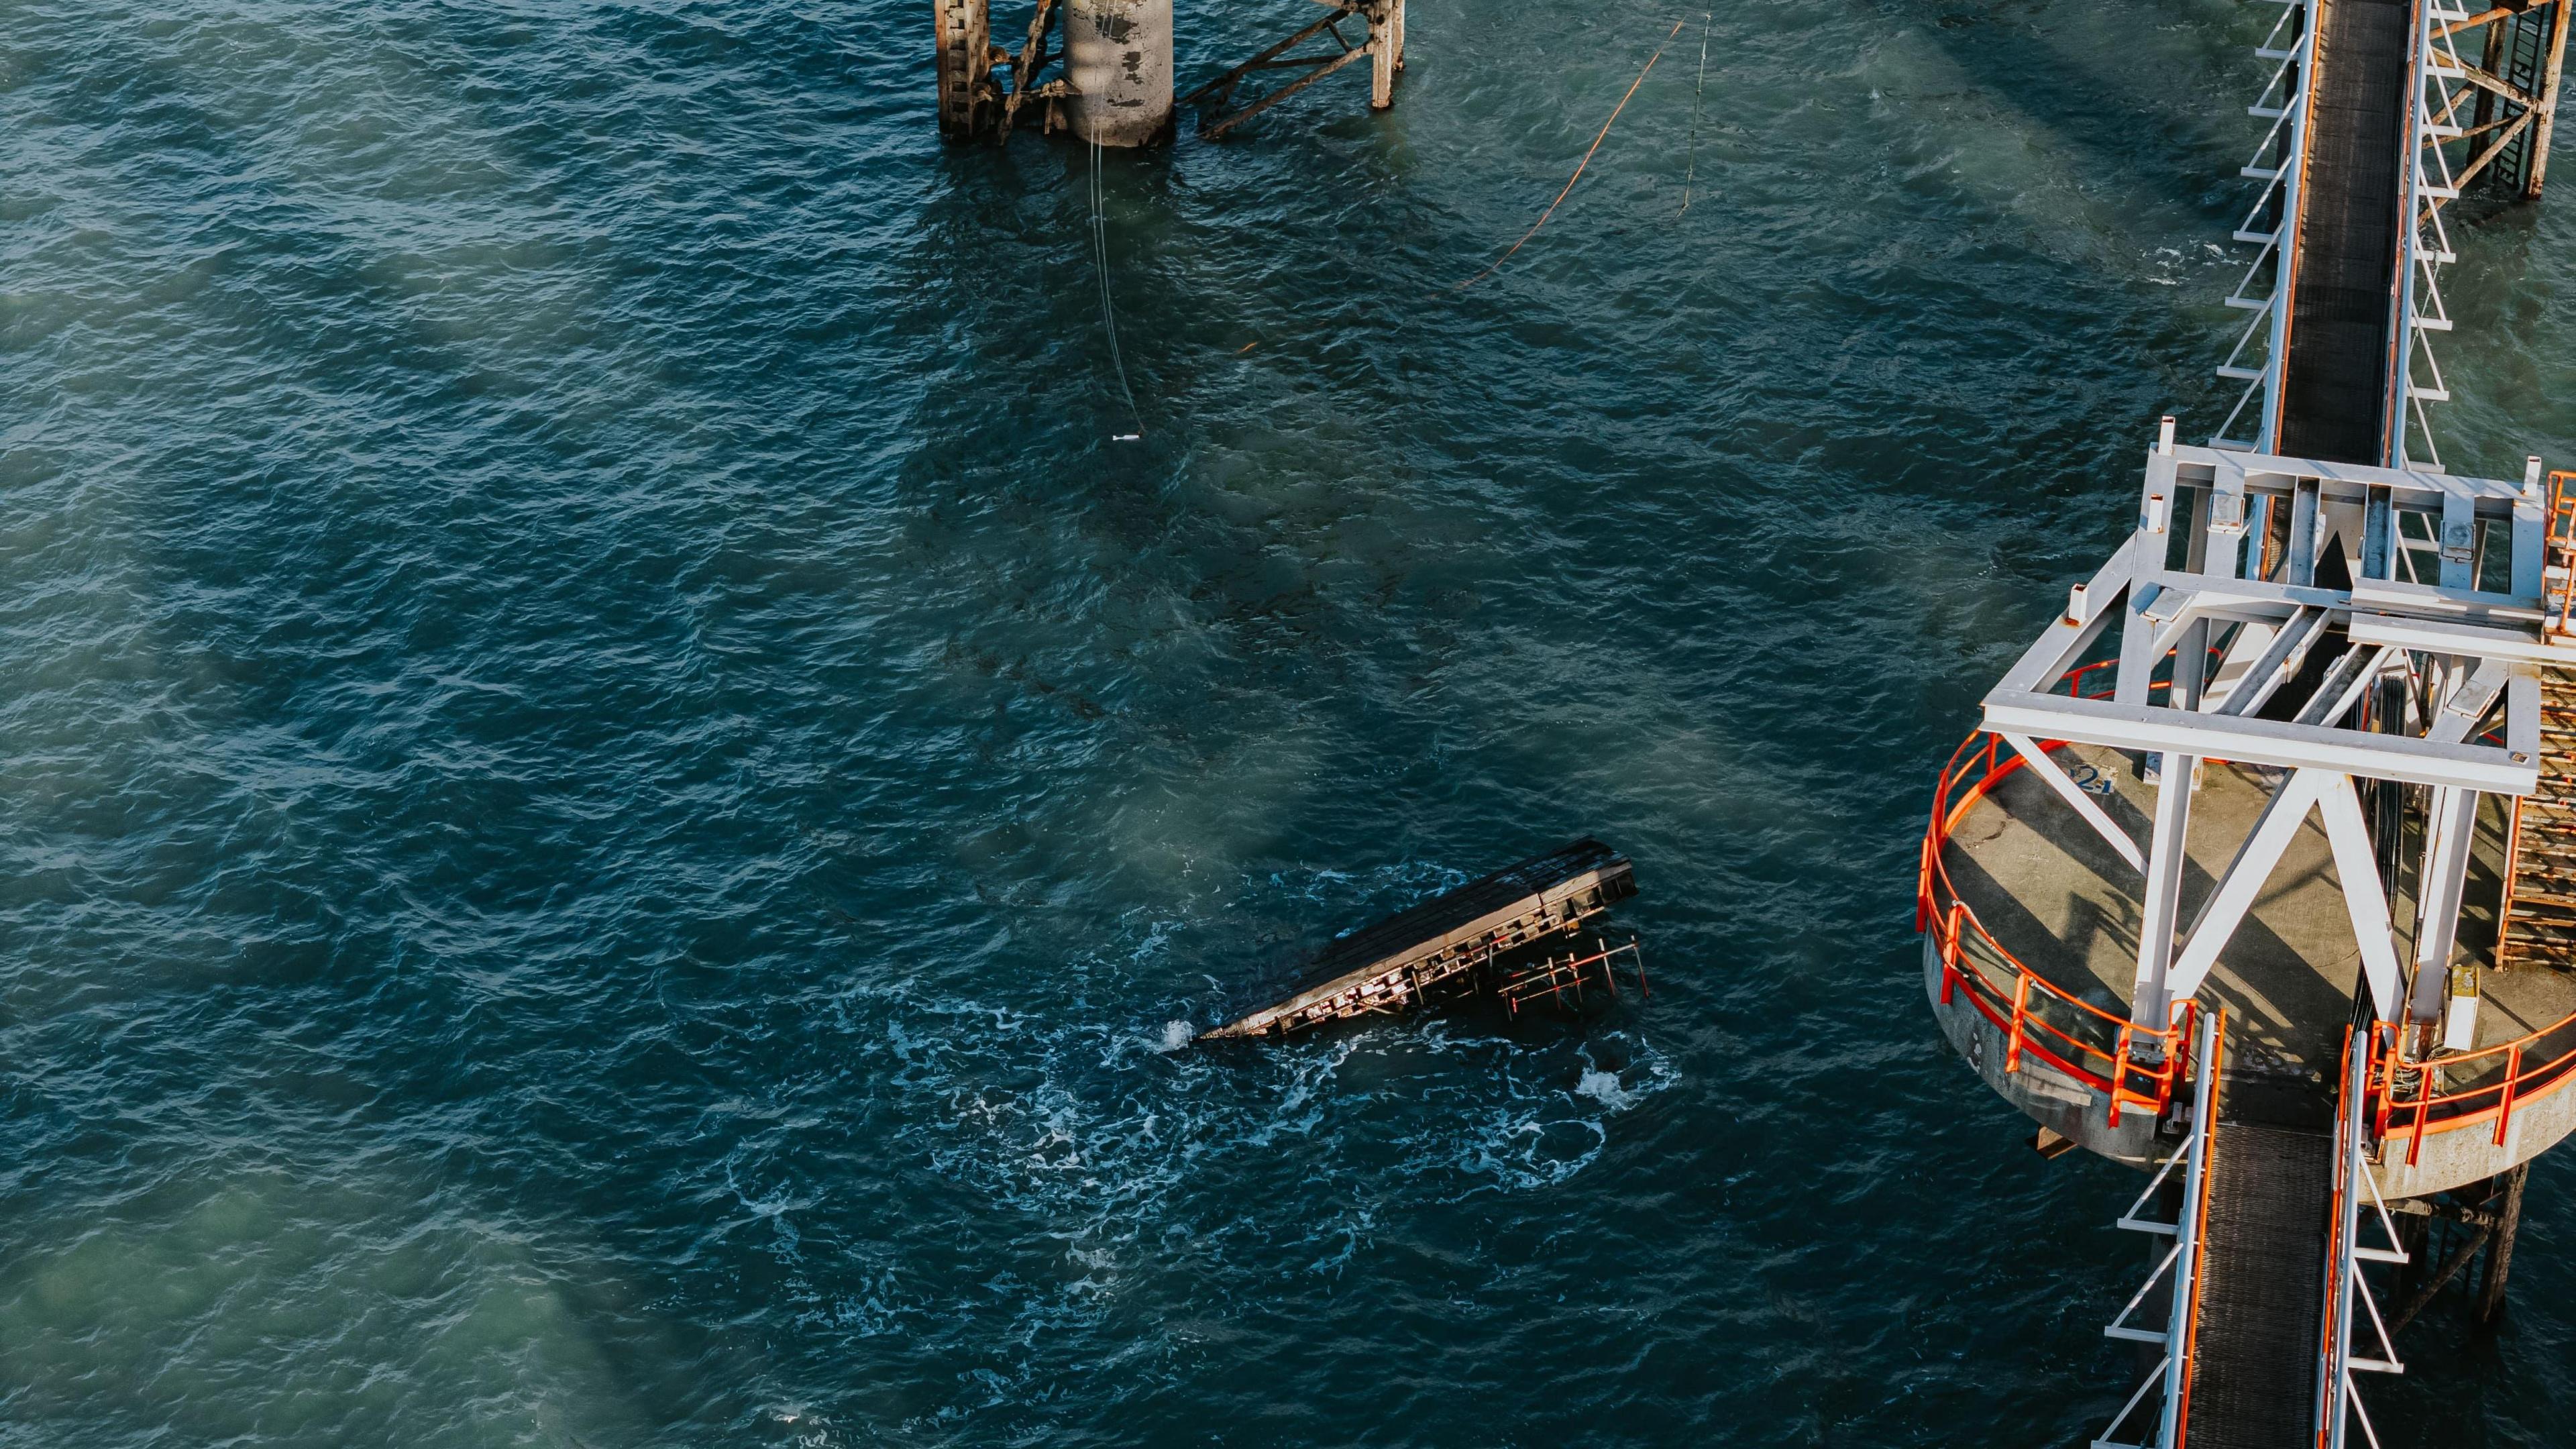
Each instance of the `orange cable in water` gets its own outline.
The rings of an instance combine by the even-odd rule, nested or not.
[[[1529,230],[1500,257],[1483,271],[1454,287],[1453,291],[1464,290],[1494,273],[1536,233],[1571,192],[1618,117],[1670,43],[1686,22],[1686,17],[1677,21],[1665,40],[1650,57],[1609,117],[1564,187]]]

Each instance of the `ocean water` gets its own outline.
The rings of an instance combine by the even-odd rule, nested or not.
[[[1108,277],[1135,412],[1112,370],[1086,225],[1090,156],[1062,141],[945,149],[933,133],[924,4],[372,5],[0,0],[0,1444],[34,1446],[1934,1445],[2087,1443],[2135,1380],[2100,1330],[2144,1270],[2119,1168],[2033,1155],[2027,1128],[1943,1048],[1922,1002],[1910,903],[1920,811],[1979,694],[2112,539],[2158,413],[2216,426],[2258,40],[2275,8],[2210,0],[1657,7],[1414,0],[1397,106],[1373,116],[1348,71],[1218,143],[1103,158]],[[1654,994],[1574,1019],[1394,1018],[1237,1052],[1184,1045],[1331,932],[1583,832],[1633,855]],[[2454,468],[2512,475],[2527,450],[2576,461],[2576,202],[2557,196],[2460,229],[2440,436]],[[2576,1159],[2536,1170],[2507,1324],[2485,1336],[2434,1310],[2370,1401],[2385,1444],[2563,1444],[2576,1398]],[[1182,3],[1183,84],[1304,21],[1303,5]],[[1562,209],[1498,274],[1459,290],[1534,220],[1674,20],[1687,21]]]

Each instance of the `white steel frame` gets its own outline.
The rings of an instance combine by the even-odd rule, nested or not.
[[[2379,1019],[2440,1012],[2479,795],[2532,793],[2540,764],[2539,665],[2576,665],[2576,642],[2545,633],[2538,460],[2521,484],[2176,445],[2168,418],[2147,461],[2136,528],[1983,702],[1985,728],[2044,764],[2044,742],[2073,741],[2162,757],[2151,838],[2140,846],[2055,768],[2034,772],[2142,874],[2142,916],[2131,1020],[2160,1031],[2200,988],[2309,813],[2321,815]],[[2196,762],[2212,758],[2284,770],[2274,798],[2194,920],[2177,919]],[[2356,783],[2360,779],[2401,781],[2433,788],[2410,992]],[[2349,716],[2373,682],[2394,677],[2429,687],[2430,713],[2354,728]],[[2346,640],[2311,696],[2288,720],[2259,716],[2335,628]],[[2398,580],[2407,515],[2440,520],[2438,583]],[[2117,683],[2108,700],[2060,692],[2074,667],[2117,628]],[[2478,590],[2479,557],[2468,542],[2503,525],[2507,588]],[[2354,560],[2349,588],[2319,587],[2315,564],[2333,547]],[[2150,697],[2151,675],[2170,663],[2171,689],[2161,702]],[[2187,566],[2167,567],[2178,547]]]
[[[2396,314],[2402,358],[2394,373],[2385,411],[2390,420],[2385,457],[2395,467],[2440,471],[2442,466],[2423,404],[2451,399],[2431,346],[2431,334],[2453,329],[2439,289],[2438,268],[2456,259],[2440,210],[2461,194],[2444,144],[2466,134],[2458,124],[2460,104],[2474,93],[2452,37],[2452,25],[2469,20],[2473,12],[2442,0],[2420,0],[2410,56],[2412,105],[2408,125],[2405,212]],[[2430,374],[2429,384],[2415,380],[2418,357]],[[2422,448],[2418,460],[2410,441]]]
[[[2200,1232],[2207,1189],[2207,1144],[2213,1119],[2216,1049],[2223,1013],[2213,1012],[2201,1017],[2195,1045],[2196,1081],[2186,1142],[2165,1161],[2116,1226],[2124,1229],[2173,1236],[2176,1243],[2104,1331],[2110,1338],[2163,1345],[2165,1356],[2091,1444],[2091,1449],[2169,1449],[2176,1441],[2183,1386],[2189,1375],[2193,1305],[2201,1268]],[[2154,1438],[2122,1444],[2113,1437],[2159,1384],[2164,1394]],[[2139,1217],[2179,1164],[2185,1171],[2180,1211],[2174,1223],[2163,1223]],[[2171,1303],[2162,1330],[2129,1326],[2128,1319],[2170,1271]]]
[[[2358,1370],[2399,1374],[2405,1370],[2394,1349],[2392,1335],[2360,1266],[2364,1260],[2403,1264],[2409,1260],[2365,1157],[2369,1037],[2361,1036],[2348,1051],[2337,1132],[2336,1201],[2340,1204],[2326,1282],[2324,1309],[2328,1330],[2320,1357],[2315,1419],[2322,1449],[2345,1449],[2348,1425],[2357,1419],[2371,1449],[2380,1448],[2352,1375]],[[2380,1353],[2374,1358],[2354,1355],[2351,1338],[2356,1301],[2366,1309]],[[2361,1202],[2366,1194],[2390,1245],[2385,1248],[2364,1247],[2358,1242]]]
[[[2258,245],[2257,253],[2224,305],[2254,313],[2215,374],[2247,385],[2209,443],[2215,448],[2262,453],[2273,451],[2280,408],[2281,363],[2284,356],[2290,281],[2295,275],[2301,178],[2306,154],[2306,127],[2315,24],[2308,0],[2274,0],[2283,6],[2281,17],[2255,53],[2259,59],[2278,63],[2248,114],[2273,122],[2239,175],[2265,183],[2233,235],[2236,241]],[[2225,436],[2259,393],[2261,400],[2255,437],[2239,441]],[[2277,192],[2280,200],[2276,222],[2270,231],[2254,230]],[[2245,356],[2258,331],[2265,339],[2259,365]],[[2269,262],[2269,293],[2260,297],[2247,294],[2265,274]],[[2276,166],[2270,160],[2286,129],[2286,157]],[[2285,45],[2280,40],[2296,18],[2297,38]]]
[[[2443,468],[2423,404],[2450,400],[2429,335],[2453,330],[2439,286],[2438,268],[2456,259],[2440,210],[2461,193],[2445,145],[2466,135],[2458,111],[2475,92],[2452,35],[2473,13],[2450,0],[2420,0],[2411,46],[2406,180],[2395,313],[2402,364],[2392,370],[2381,459],[2394,468],[2438,473]],[[2297,268],[2298,221],[2317,28],[2310,0],[2277,0],[2283,13],[2255,55],[2276,65],[2248,114],[2272,122],[2240,175],[2263,183],[2233,239],[2259,248],[2225,305],[2254,313],[2215,374],[2247,384],[2210,442],[2210,447],[2267,454],[2277,446],[2288,316]],[[2252,438],[2229,436],[2259,394],[2261,400]],[[2254,229],[2277,193],[2277,222],[2268,232]],[[2246,355],[2258,332],[2265,338],[2259,363]],[[2273,156],[2287,130],[2286,156]],[[2296,39],[2281,42],[2296,19]],[[2418,359],[2429,380],[2416,378]]]

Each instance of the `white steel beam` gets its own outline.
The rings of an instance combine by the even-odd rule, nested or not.
[[[2348,590],[2254,579],[2215,579],[2189,572],[2159,571],[2141,582],[2158,590],[2177,589],[2196,607],[2254,618],[2286,619],[2298,607],[2341,609],[2360,607],[2382,613],[2418,613],[2449,621],[2533,630],[2544,620],[2535,596],[2454,590],[2376,578],[2358,578]],[[2166,604],[2161,611],[2169,618],[2180,604]]]
[[[2144,859],[2135,841],[2058,765],[2027,735],[2007,734],[2002,736],[2028,763],[2030,768],[2055,791],[2134,869],[2144,870]]]
[[[2153,604],[2152,587],[2132,583],[2124,607],[2125,616],[2115,676],[2114,698],[2120,702],[2143,706],[2149,700],[2153,669],[2161,657],[2154,645],[2159,626],[2149,612]],[[2159,548],[2164,540],[2161,534],[2150,536]]]
[[[2331,668],[2315,693],[2294,718],[2293,723],[2304,726],[2334,727],[2357,702],[2389,652],[2386,647],[2372,648],[2356,645],[2348,648]]]
[[[2193,774],[2197,761],[2189,757],[2168,755],[2162,763],[2151,842],[2147,857],[2136,968],[2132,997],[2132,1021],[2159,1032],[2167,1027],[2171,998],[2167,985],[2179,906],[2180,885],[2186,861]]]
[[[2194,995],[2323,792],[2331,771],[2295,770],[2281,784],[2194,921],[2187,942],[2167,973],[2166,990],[2174,1000]]]
[[[2491,659],[2481,662],[2475,672],[2448,698],[2427,730],[2426,739],[2438,743],[2461,742],[2492,707],[2498,695],[2504,693],[2515,665]]]
[[[2228,708],[2229,702],[2239,696],[2240,688],[2271,650],[2297,622],[2299,615],[2294,613],[2286,623],[2247,622],[2240,627],[2211,675],[2199,708],[2205,712],[2233,714],[2245,711]]]
[[[2138,535],[2132,533],[2083,589],[2083,616],[2072,620],[2062,613],[2025,652],[2004,678],[2003,687],[2043,693],[2058,681],[2086,647],[2098,637],[2107,623],[2121,614],[2111,606],[2126,597],[2134,570],[2130,562],[2138,547]]]
[[[2270,640],[2262,656],[2249,667],[2223,700],[2216,703],[2214,712],[2229,715],[2253,715],[2284,684],[2295,677],[2304,664],[2315,642],[2324,635],[2328,611],[2304,608]]]
[[[2190,937],[2164,979],[2164,990],[2178,999],[2196,992],[2246,914],[2282,856],[2308,820],[2308,810],[2324,792],[2332,771],[2290,771],[2290,779],[2281,782],[2233,860],[2193,922]]]
[[[2385,487],[2402,496],[2398,501],[2436,506],[2441,495],[2458,492],[2475,498],[2510,500],[2519,494],[2518,483],[2428,471],[2229,451],[2181,444],[2174,455],[2181,466],[2211,469],[2218,478],[2267,475],[2313,478],[2346,486],[2339,493],[2366,486]]]
[[[2291,499],[2291,530],[2285,570],[2286,582],[2295,586],[2313,585],[2320,537],[2319,523],[2320,493],[2318,480],[2301,478],[2294,483]]]
[[[2519,630],[2355,610],[2350,619],[2350,634],[2356,643],[2390,644],[2412,650],[2576,666],[2576,645],[2550,643]]]
[[[2506,750],[2466,744],[2444,744],[2411,737],[2248,718],[2210,716],[2187,710],[1996,689],[1984,700],[1984,727],[1995,733],[2016,732],[2039,738],[2077,740],[2122,749],[2175,753],[2296,769],[2314,767],[2350,774],[2508,794],[2529,794],[2537,787],[2537,750],[2518,760]]]
[[[2347,910],[2378,1019],[2395,1021],[2401,989],[2389,910],[2376,859],[2351,776],[2338,775],[2327,781],[2319,803]]]
[[[2541,757],[2539,683],[2537,668],[2526,664],[2515,665],[2508,682],[2505,721],[2507,757],[2517,762],[2536,761]]]
[[[2545,532],[2544,511],[2537,474],[2539,459],[2531,458],[2523,494],[2514,505],[2511,529],[2511,566],[2509,587],[2512,593],[2537,599],[2543,595],[2544,537]]]
[[[2477,792],[2454,789],[2436,789],[2427,817],[2427,837],[2419,893],[2421,897],[2414,979],[2407,1006],[2410,1019],[2419,1022],[2434,1022],[2442,1011],[2478,801]]]
[[[2537,628],[2546,618],[2538,594],[2498,593],[2469,590],[2449,590],[2381,577],[2362,577],[2355,580],[2348,599],[2353,605],[2383,612],[2412,611],[2503,627]]]

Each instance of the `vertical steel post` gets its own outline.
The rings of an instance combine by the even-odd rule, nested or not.
[[[2502,1201],[2497,1208],[2474,1310],[2476,1321],[2491,1325],[2502,1313],[2506,1283],[2518,1227],[2529,1163],[2519,1164],[2500,1176]]]
[[[2503,20],[2490,22],[2485,27],[2485,43],[2480,67],[2490,75],[2501,75],[2506,42],[2513,20],[2509,17]],[[2482,135],[2494,118],[2500,101],[2492,91],[2478,86],[2473,109],[2471,128],[2473,134]]]
[[[1377,0],[1366,13],[1370,31],[1368,42],[1372,67],[1371,109],[1382,110],[1391,107],[1393,82],[1402,62],[1404,0]]]
[[[2558,0],[2547,7],[2545,22],[2551,29],[2529,161],[2525,168],[2524,198],[2535,199],[2541,195],[2554,129],[2554,120],[2569,26],[2566,11],[2571,0]]]
[[[2174,948],[2181,884],[2186,856],[2192,779],[2198,760],[2169,753],[2163,757],[2147,864],[2133,996],[2132,1021],[2153,1031],[2164,1031],[2171,1010],[2165,983]]]
[[[2407,1012],[2410,1023],[2420,1028],[2440,1019],[2443,1010],[2479,796],[2479,792],[2445,787],[2433,790],[2423,860],[2417,886],[2420,899],[2413,982]]]
[[[1072,129],[1078,140],[1109,147],[1136,147],[1158,144],[1170,137],[1174,119],[1174,20],[1171,0],[1067,0],[1063,22],[1066,75],[1073,96],[1068,107]]]
[[[989,0],[936,0],[935,23],[937,46],[937,115],[942,136],[952,143],[979,140],[990,122],[990,71]]]

